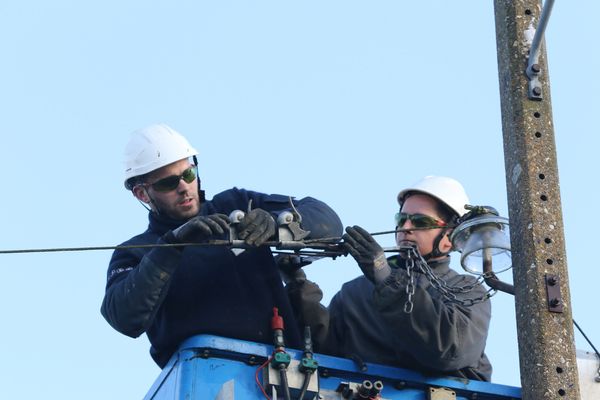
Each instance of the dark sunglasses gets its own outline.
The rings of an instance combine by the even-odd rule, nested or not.
[[[411,214],[400,212],[395,214],[396,225],[399,227],[403,227],[407,220],[410,220],[412,224],[415,228],[435,228],[447,226],[445,222],[435,218],[422,214]]]
[[[197,166],[192,166],[183,171],[181,175],[172,175],[159,180],[153,183],[145,184],[152,187],[155,191],[160,192],[168,192],[173,190],[177,188],[181,179],[182,179],[187,183],[191,183],[196,179],[197,175]]]

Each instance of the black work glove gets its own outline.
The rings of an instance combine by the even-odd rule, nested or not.
[[[229,230],[229,217],[223,214],[213,214],[206,216],[197,216],[191,219],[179,227],[172,231],[173,237],[176,242],[184,243],[201,242],[206,241],[211,238],[220,236]]]
[[[298,282],[300,283],[306,280],[306,276],[302,268],[303,267],[312,263],[303,261],[301,257],[297,255],[289,254],[279,254],[274,257],[276,263],[279,268],[280,274],[283,281],[286,285],[292,282]]]
[[[356,261],[360,267],[364,275],[372,282],[376,284],[382,282],[391,273],[391,269],[388,263],[383,249],[368,232],[359,226],[350,227],[346,227],[346,233],[342,236],[343,241],[342,245]]]
[[[258,247],[266,242],[275,235],[276,222],[272,216],[266,211],[259,208],[255,208],[248,212],[238,224],[238,237],[243,240],[249,245]]]

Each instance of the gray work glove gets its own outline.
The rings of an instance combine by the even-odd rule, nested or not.
[[[383,282],[391,273],[391,269],[388,263],[383,249],[368,232],[359,226],[346,227],[346,233],[342,236],[343,241],[342,245],[356,261],[364,274],[370,281],[376,284]]]
[[[237,233],[239,238],[245,241],[246,244],[258,247],[266,242],[276,234],[276,223],[273,217],[266,211],[259,208],[255,208],[248,212],[239,223],[237,229]]]
[[[207,241],[212,238],[220,236],[229,230],[229,217],[223,214],[213,214],[206,216],[197,216],[191,219],[179,227],[172,231],[174,240],[181,243],[191,243]]]

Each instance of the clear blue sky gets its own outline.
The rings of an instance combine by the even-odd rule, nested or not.
[[[260,191],[321,198],[337,210],[345,225],[359,224],[373,232],[392,228],[398,190],[429,174],[453,176],[463,182],[473,203],[493,205],[507,216],[507,208],[499,98],[493,2],[305,1],[296,3],[276,1],[34,1],[0,3],[0,86],[2,193],[0,198],[1,248],[10,249],[116,245],[146,228],[146,212],[123,187],[122,153],[130,131],[153,122],[166,122],[187,136],[200,152],[200,173],[209,197],[234,185]],[[149,358],[147,338],[130,339],[114,331],[99,314],[110,251],[1,255],[0,398],[101,399],[142,397],[160,371]],[[600,347],[600,321],[597,316],[595,254],[598,233],[594,225],[599,193],[594,165],[600,143],[596,118],[599,110],[598,1],[584,0],[575,3],[557,1],[546,33],[573,315],[595,344]],[[493,317],[487,350],[495,369],[494,382],[520,385],[513,298],[501,293],[493,298]],[[349,258],[316,262],[306,272],[323,287],[328,302],[342,283],[361,273]],[[591,350],[578,334],[577,349]],[[379,237],[381,245],[393,245],[393,237]],[[511,271],[500,276],[511,281]]]

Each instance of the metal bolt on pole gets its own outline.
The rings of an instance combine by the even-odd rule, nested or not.
[[[533,71],[536,75],[536,90],[529,92],[528,56],[534,33],[538,29],[542,12],[542,3],[537,0],[495,0],[496,36],[504,145],[506,180],[508,199],[515,294],[522,394],[524,400],[556,399],[569,399],[578,400],[580,396],[564,239],[558,171],[550,95],[550,88],[545,46],[542,42]]]

